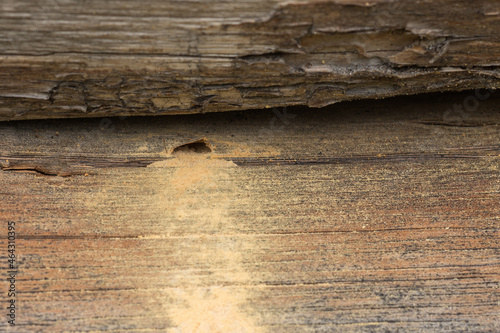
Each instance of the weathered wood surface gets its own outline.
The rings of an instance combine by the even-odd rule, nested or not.
[[[500,307],[500,118],[498,97],[483,101],[477,110],[459,123],[443,123],[441,114],[454,104],[461,104],[469,95],[355,102],[323,110],[301,110],[290,108],[278,116],[270,111],[150,118],[63,120],[0,123],[1,202],[0,221],[5,234],[7,221],[15,221],[18,235],[17,326],[12,330],[2,318],[0,330],[16,332],[102,331],[159,332],[384,332],[389,331],[498,332]],[[212,155],[189,155],[167,156],[166,150],[205,137],[213,149]],[[88,173],[66,177],[45,175],[33,170],[37,164],[48,174]],[[2,235],[0,242],[2,266],[6,261],[6,240]],[[8,284],[2,277],[0,285],[3,296]]]
[[[500,1],[483,0],[393,1],[385,0],[287,1],[283,0],[205,1],[173,1],[155,0],[143,1],[1,0],[0,8],[0,120],[102,116],[128,114],[137,115],[195,113],[297,105],[324,106],[340,101],[364,98],[377,98],[426,92],[498,87],[500,80]]]

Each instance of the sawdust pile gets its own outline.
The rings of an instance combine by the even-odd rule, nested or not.
[[[168,315],[174,324],[173,332],[206,332],[217,333],[228,332],[247,333],[259,331],[254,323],[254,317],[242,311],[242,307],[248,303],[249,296],[246,289],[237,286],[249,281],[250,277],[242,265],[241,253],[236,245],[228,239],[224,239],[216,246],[208,243],[192,251],[198,257],[192,259],[209,266],[213,272],[205,286],[185,287],[176,288],[171,296],[175,304],[168,311]],[[211,155],[183,152],[175,154],[175,158],[154,163],[148,167],[159,168],[167,168],[174,173],[168,177],[169,181],[164,192],[155,202],[164,202],[165,213],[171,209],[176,223],[184,223],[200,230],[217,230],[222,233],[229,228],[228,211],[233,201],[225,186],[230,183],[230,168],[237,167],[233,162],[215,158]],[[179,286],[184,286],[187,281],[179,281]],[[225,281],[224,285],[219,285],[217,281]]]

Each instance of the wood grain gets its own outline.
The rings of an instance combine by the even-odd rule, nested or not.
[[[0,219],[2,225],[14,220],[18,229],[18,316],[15,331],[0,320],[0,329],[15,332],[105,331],[156,332],[381,332],[386,331],[495,332],[499,330],[500,294],[499,204],[500,200],[500,116],[497,96],[486,100],[462,125],[443,124],[442,115],[453,104],[461,103],[470,93],[342,104],[321,110],[288,108],[280,111],[281,120],[271,110],[190,116],[96,120],[61,120],[0,123],[1,196]],[[36,162],[70,170],[85,165],[92,174],[63,177],[5,168],[6,163],[32,165]],[[214,149],[212,155],[169,155],[164,151],[173,147],[205,137]],[[6,251],[0,252],[1,261],[6,263]],[[7,283],[2,278],[0,287],[6,291]],[[5,249],[5,237],[1,237],[0,246]]]
[[[0,7],[0,120],[132,115],[187,114],[298,105],[320,107],[347,100],[384,97],[441,91],[456,91],[479,88],[495,89],[499,86],[500,24],[500,4],[495,1],[481,0],[397,1],[381,0],[367,1],[347,0],[325,1],[246,0],[237,2],[156,0],[140,1],[77,1],[45,0],[34,2],[27,0],[3,0]]]

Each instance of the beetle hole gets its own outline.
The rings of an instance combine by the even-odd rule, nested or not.
[[[184,144],[174,148],[171,153],[174,155],[181,153],[203,154],[207,154],[212,152],[212,150],[209,143],[206,139],[201,139],[196,141]]]

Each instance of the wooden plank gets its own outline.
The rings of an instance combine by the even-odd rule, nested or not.
[[[351,103],[323,110],[295,109],[280,110],[283,122],[272,112],[250,112],[140,119],[76,120],[13,122],[0,124],[2,170],[0,177],[2,200],[0,219],[3,226],[14,220],[17,230],[16,248],[19,265],[16,284],[18,305],[15,330],[1,320],[0,329],[15,332],[52,331],[287,332],[354,331],[499,331],[500,296],[499,201],[500,121],[497,96],[483,102],[468,119],[456,123],[444,122],[441,115],[454,104],[460,103],[471,94],[450,95]],[[51,160],[68,172],[87,165],[89,175],[51,176],[28,170],[10,170],[5,164],[30,166]],[[167,155],[164,150],[204,137],[211,144],[212,154]],[[3,278],[0,287],[6,291],[9,285]],[[6,238],[1,237],[1,248],[6,249]],[[0,254],[2,262],[7,262],[5,250]]]
[[[384,0],[363,1],[353,0],[320,1],[248,0],[233,2],[211,0],[207,1],[77,1],[41,0],[35,5],[30,0],[3,0],[0,12],[0,120],[131,115],[185,114],[297,105],[320,107],[340,101],[364,98],[379,98],[420,93],[481,88],[495,89],[499,86],[500,4],[495,1],[479,0],[475,1],[457,0],[422,1]]]

